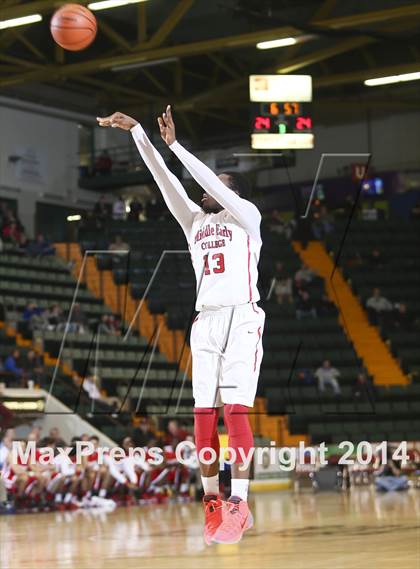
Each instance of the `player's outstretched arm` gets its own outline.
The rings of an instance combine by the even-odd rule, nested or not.
[[[260,230],[261,215],[256,206],[247,200],[243,199],[229,188],[219,179],[217,175],[196,157],[185,149],[182,145],[177,142],[175,132],[175,127],[170,106],[168,105],[165,113],[158,120],[162,137],[192,176],[202,188],[222,205],[246,230],[257,241],[261,241]]]
[[[146,165],[153,176],[162,194],[166,204],[171,212],[180,224],[188,240],[190,234],[194,216],[201,211],[200,207],[190,199],[178,178],[168,169],[162,157],[154,147],[150,141],[141,125],[134,119],[122,113],[117,112],[107,117],[97,118],[99,125],[105,127],[111,127],[123,129],[131,132],[137,147]]]

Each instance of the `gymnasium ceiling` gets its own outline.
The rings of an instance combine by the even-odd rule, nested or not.
[[[93,115],[118,109],[150,119],[170,101],[177,111],[181,129],[195,140],[205,134],[242,132],[248,121],[248,74],[261,72],[308,73],[314,77],[314,117],[320,122],[328,123],[351,118],[366,112],[395,112],[420,109],[420,81],[386,87],[368,88],[363,85],[363,79],[420,70],[420,3],[413,0],[235,0],[151,0],[138,4],[95,12],[99,26],[98,37],[92,46],[79,53],[65,52],[54,44],[49,32],[49,20],[54,9],[67,2],[60,0],[0,0],[0,20],[41,12],[44,17],[42,23],[0,31],[0,94]],[[256,50],[256,42],[291,36],[301,38],[301,42],[289,47],[267,50]],[[116,67],[142,62],[147,63],[168,58],[172,61],[124,71],[115,71]],[[88,0],[78,0],[78,4],[87,4]]]

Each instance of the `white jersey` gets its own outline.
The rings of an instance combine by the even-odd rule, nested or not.
[[[138,124],[132,130],[132,134],[141,155],[159,187],[168,207],[181,226],[187,239],[197,282],[197,297],[196,308],[199,312],[204,309],[239,305],[256,302],[260,299],[257,287],[258,273],[257,269],[261,246],[260,226],[261,216],[255,205],[239,196],[229,188],[206,166],[176,141],[170,147],[185,167],[206,192],[219,202],[224,209],[220,212],[207,214],[194,202],[188,196],[181,183],[167,167],[163,159],[151,143],[142,127]]]

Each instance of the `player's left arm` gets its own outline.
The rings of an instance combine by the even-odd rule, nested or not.
[[[166,141],[169,147],[182,163],[199,185],[233,216],[250,235],[254,239],[259,242],[261,241],[260,227],[261,219],[261,215],[256,206],[247,200],[242,198],[223,183],[214,172],[196,157],[188,151],[176,140],[175,133],[175,127],[170,106],[168,106],[165,113],[159,120],[162,136],[164,137],[163,130],[166,134]]]

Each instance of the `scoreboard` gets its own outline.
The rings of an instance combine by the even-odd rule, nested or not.
[[[250,92],[252,120],[251,131],[251,144],[253,149],[309,149],[314,147],[314,138],[312,130],[311,102],[312,98],[312,83],[311,76],[281,75],[250,76]]]

